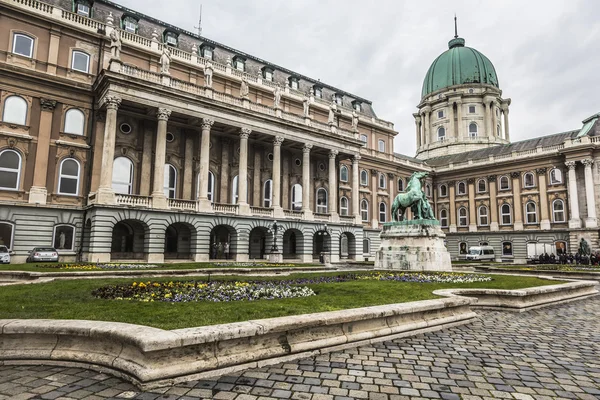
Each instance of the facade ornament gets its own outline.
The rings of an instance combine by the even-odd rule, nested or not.
[[[581,163],[586,167],[591,166],[594,162],[594,160],[590,158],[585,159],[581,160]]]
[[[163,45],[162,54],[159,61],[161,65],[161,74],[169,75],[169,72],[171,60],[171,54],[168,46],[165,42]]]
[[[358,127],[359,117],[357,112],[355,111],[357,110],[353,110],[352,115],[352,127],[353,131],[358,131]]]
[[[241,98],[246,99],[250,98],[249,97],[249,88],[248,81],[246,76],[243,76],[241,83],[240,92],[240,94]]]
[[[158,36],[159,36],[157,31],[155,28],[152,33],[152,41],[154,42],[158,42]]]
[[[371,174],[372,176],[376,176],[378,173],[379,172],[375,169],[370,169]]]
[[[11,139],[8,140],[8,144],[9,148],[14,149],[16,145],[16,140],[11,138]]]
[[[110,109],[117,110],[118,109],[120,105],[122,100],[120,96],[114,95],[108,95],[104,97],[103,104],[107,107],[105,108]]]
[[[310,153],[311,150],[313,146],[312,144],[305,144],[302,149],[304,154],[306,154]]]
[[[511,172],[511,174],[510,174],[512,178],[520,178],[521,174],[520,170],[515,172]]]
[[[332,102],[329,109],[328,122],[328,124],[333,125],[335,122],[335,113],[337,109],[337,104],[336,106],[335,100],[332,99]]]
[[[94,117],[97,122],[104,122],[105,120],[106,115],[104,111],[103,113],[103,110],[96,110]]]
[[[213,80],[212,81],[213,73],[213,67],[212,62],[208,61],[204,70],[205,87],[212,88]]]
[[[172,112],[170,109],[164,108],[158,108],[157,115],[157,119],[160,121],[168,121],[169,118]]]
[[[446,183],[449,185],[449,189],[451,187],[454,187],[456,183],[456,181],[455,180],[451,180]]]
[[[467,181],[468,184],[473,184],[475,183],[475,179],[473,178],[468,178]]]
[[[232,61],[230,57],[228,56],[226,59],[226,65],[227,67],[231,67],[232,63]]]
[[[329,155],[329,159],[335,159],[337,156],[339,152],[337,151],[339,150],[330,150]]]
[[[192,48],[192,53],[194,54],[198,54],[198,49],[196,43],[193,43]]]
[[[52,111],[55,109],[56,105],[56,101],[54,100],[47,99],[43,98],[40,98],[40,104],[43,111]]]
[[[498,175],[489,175],[487,178],[488,182],[496,182],[497,176]]]
[[[576,161],[569,161],[565,162],[565,164],[568,168],[570,170],[575,170],[576,166]]]
[[[109,26],[113,26],[114,22],[114,18],[111,11],[109,14],[106,19],[106,24]]]
[[[388,171],[387,176],[390,180],[393,180],[395,177],[394,173],[390,172],[389,173]]]
[[[242,127],[240,130],[240,139],[248,139],[248,138],[252,131],[251,129],[246,127]]]
[[[111,42],[110,46],[111,54],[112,59],[120,60],[120,56],[122,44],[120,32],[116,29],[112,29],[110,33],[110,38]]]
[[[280,136],[276,136],[273,141],[274,146],[281,146],[284,141],[284,138]]]
[[[308,95],[309,94],[304,94],[303,101],[303,112],[305,117],[308,117],[309,115],[309,109],[310,99]]]
[[[276,109],[281,108],[280,105],[282,93],[281,86],[278,84],[277,84],[274,91],[274,108]]]
[[[361,158],[361,156],[357,154],[352,157],[352,163],[354,164],[358,164]]]
[[[202,129],[203,130],[207,129],[210,130],[214,123],[214,120],[209,118],[203,118],[202,121],[201,125]]]
[[[547,172],[547,168],[543,167],[545,168],[539,168],[535,170],[536,174],[539,175],[543,175]]]

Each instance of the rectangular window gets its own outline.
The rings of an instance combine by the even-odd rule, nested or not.
[[[166,42],[168,45],[177,46],[177,39],[176,35],[170,32],[169,31],[166,35]]]
[[[472,114],[475,113],[476,113],[476,107],[474,106],[469,106],[468,111],[468,112]]]
[[[368,139],[367,135],[363,134],[360,135],[360,140],[366,144],[368,140]]]
[[[363,111],[362,110],[361,103],[355,102],[354,105],[354,109],[359,112]]]
[[[318,87],[314,87],[314,96],[318,98],[322,98],[322,88]]]
[[[88,54],[78,51],[73,51],[72,58],[72,62],[71,69],[85,73],[89,73],[89,63],[90,57]]]
[[[134,33],[136,33],[137,29],[137,25],[134,21],[130,19],[126,19],[124,22],[124,29],[129,32]]]
[[[294,79],[291,79],[290,84],[291,89],[298,90],[299,88],[299,84],[298,80]]]
[[[513,255],[512,244],[511,242],[503,242],[502,245],[502,255],[505,256],[511,256]]]
[[[343,103],[343,97],[341,95],[337,95],[336,93],[335,98],[335,103],[339,105],[342,105]]]
[[[272,71],[268,70],[265,70],[264,72],[264,76],[265,80],[269,81],[273,81],[273,75]]]
[[[203,57],[207,59],[213,59],[213,51],[211,48],[207,47],[206,46],[203,50]]]
[[[13,46],[12,53],[27,57],[32,58],[33,52],[34,39],[28,36],[20,34],[15,34],[13,40]]]
[[[88,5],[87,4],[79,3],[78,2],[76,13],[83,16],[88,17],[89,17],[90,13],[90,9]]]
[[[445,111],[441,110],[437,112],[439,113],[437,114],[439,119],[445,118],[444,117],[444,112]]]
[[[235,68],[238,70],[243,72],[245,69],[245,64],[243,60],[237,59],[235,63]]]
[[[381,152],[385,152],[385,141],[380,139],[378,142],[378,151]]]

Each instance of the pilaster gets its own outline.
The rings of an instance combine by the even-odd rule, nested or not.
[[[564,163],[568,168],[568,188],[569,200],[570,218],[568,224],[571,229],[577,228],[581,228],[581,223],[579,211],[579,204],[577,192],[576,161],[568,161]]]
[[[117,111],[121,103],[121,98],[116,95],[108,95],[101,101],[106,107],[106,116],[103,147],[102,150],[103,154],[100,177],[100,185],[97,192],[96,201],[99,204],[116,204],[115,192],[112,188],[112,182],[114,155],[116,138],[117,116]]]
[[[46,186],[47,180],[47,167],[49,159],[49,150],[53,115],[56,104],[55,100],[40,98],[41,112],[38,139],[36,149],[36,155],[33,180],[33,184],[30,190],[29,197],[29,203],[42,205],[47,203],[47,190]]]
[[[164,176],[166,157],[166,145],[167,123],[172,111],[166,108],[159,108],[157,112],[157,120],[158,118],[155,150],[154,175],[152,198],[152,204],[153,208],[164,209],[168,208],[167,198],[164,191]]]

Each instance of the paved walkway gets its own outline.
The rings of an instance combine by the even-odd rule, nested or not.
[[[600,296],[594,298],[521,314],[502,312],[486,312],[473,324],[405,339],[392,341],[265,368],[252,370],[233,376],[225,376],[215,381],[195,381],[180,385],[141,393],[135,387],[116,378],[81,369],[37,366],[29,367],[0,367],[0,399],[104,399],[108,398],[165,399],[193,399],[204,398],[245,400],[254,399],[329,399],[334,400],[357,399],[459,399],[470,400],[495,398],[512,399],[600,399]]]

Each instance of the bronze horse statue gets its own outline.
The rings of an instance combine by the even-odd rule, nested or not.
[[[414,172],[410,178],[405,191],[398,194],[393,201],[391,209],[392,217],[394,221],[404,220],[404,214],[406,209],[410,207],[413,213],[415,219],[435,219],[432,208],[427,199],[425,194],[422,189],[421,179],[425,178],[429,174],[426,172]]]

